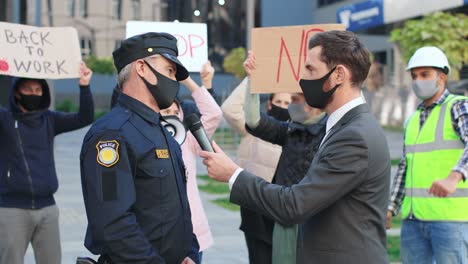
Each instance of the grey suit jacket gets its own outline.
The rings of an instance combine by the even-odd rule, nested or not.
[[[330,131],[313,160],[310,168],[302,181],[295,185],[288,187],[270,184],[246,171],[241,172],[233,185],[230,197],[231,202],[264,214],[285,225],[300,224],[298,238],[297,263],[362,263],[389,263],[386,251],[386,237],[385,222],[390,180],[390,157],[385,135],[378,123],[368,110],[368,106],[364,104],[351,109]]]

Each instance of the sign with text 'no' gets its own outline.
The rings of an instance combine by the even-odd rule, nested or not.
[[[320,32],[334,30],[345,30],[345,26],[341,24],[318,24],[316,25],[280,27],[258,28],[252,29],[252,50],[254,51],[256,59],[256,69],[253,73],[251,79],[251,93],[301,92],[299,85],[299,81],[304,68],[308,47],[308,41],[315,33]]]
[[[57,79],[78,78],[81,59],[81,54],[78,37],[76,29],[69,27],[38,27],[0,22],[0,74],[22,77],[50,79]]]
[[[129,21],[128,21],[126,28],[126,38],[149,32],[164,32],[169,33],[176,37],[178,41],[178,48],[179,54],[178,58],[185,67],[191,72],[198,72],[201,70],[202,66],[208,59],[207,25],[203,23],[184,23],[162,22]]]

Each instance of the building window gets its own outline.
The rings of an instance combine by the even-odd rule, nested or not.
[[[122,16],[122,0],[112,0],[112,18],[114,19],[121,20]]]
[[[67,8],[66,12],[70,17],[74,17],[75,15],[75,0],[68,0],[67,3]]]
[[[141,18],[141,1],[139,0],[132,0],[131,5],[132,3],[133,19],[134,20],[140,20]]]
[[[82,56],[88,56],[93,54],[92,46],[92,42],[91,39],[85,38],[81,38],[80,42],[81,46],[81,52]]]
[[[81,17],[86,18],[88,17],[88,0],[81,0],[80,3],[80,7],[79,12]]]
[[[318,7],[322,7],[333,4],[340,2],[342,2],[345,0],[319,0],[318,3]]]
[[[152,20],[155,21],[167,21],[168,19],[168,14],[169,6],[167,2],[167,0],[157,0],[153,3],[152,8]]]

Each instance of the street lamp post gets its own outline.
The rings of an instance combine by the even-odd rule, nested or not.
[[[35,3],[35,25],[39,27],[41,26],[41,16],[42,10],[41,6],[42,6],[41,0],[36,0]]]
[[[246,16],[247,14],[246,21],[247,21],[246,26],[246,34],[247,38],[246,42],[248,50],[251,48],[251,30],[254,26],[255,18],[255,0],[245,0],[247,1],[246,8]]]
[[[21,23],[21,0],[14,0],[13,3],[13,22],[18,24]]]

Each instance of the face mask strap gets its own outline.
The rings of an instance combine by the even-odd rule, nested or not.
[[[324,80],[328,79],[335,70],[336,70],[337,66],[334,66],[330,71],[321,78],[318,80]]]

